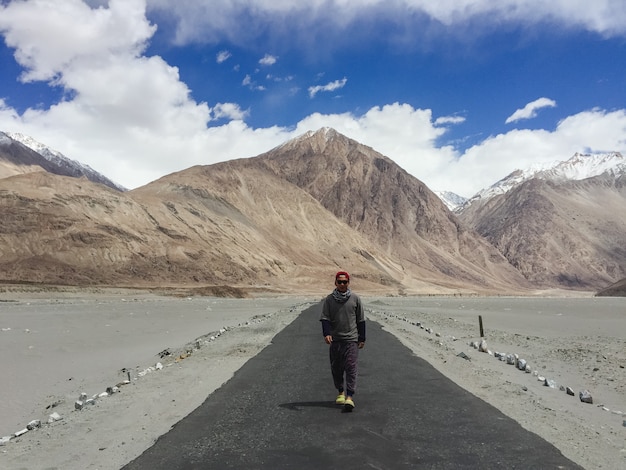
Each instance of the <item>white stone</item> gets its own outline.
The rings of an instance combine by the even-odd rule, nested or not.
[[[49,415],[48,422],[49,424],[54,422],[59,421],[63,419],[57,412],[53,412],[53,413]]]
[[[557,388],[557,383],[552,379],[547,379],[544,381],[544,385],[550,388]]]
[[[27,424],[27,429],[32,430],[41,427],[41,421],[39,420],[33,420]]]
[[[158,362],[155,367],[158,371],[159,370],[163,369],[163,367],[162,363]]]
[[[16,437],[18,437],[28,432],[28,429],[26,428],[23,429],[14,433],[13,435]]]
[[[0,439],[0,446],[4,446],[10,441],[11,437],[12,436],[5,436],[1,438]]]

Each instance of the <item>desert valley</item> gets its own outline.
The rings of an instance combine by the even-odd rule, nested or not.
[[[626,162],[620,154],[574,156],[567,166],[602,160],[607,169],[584,178],[562,177],[568,172],[546,171],[522,178],[518,172],[455,207],[383,155],[326,127],[303,135],[257,157],[189,168],[128,191],[101,175],[61,158],[52,158],[0,132],[0,351],[8,358],[3,391],[11,427],[0,431],[1,438],[35,418],[45,420],[41,428],[8,438],[0,448],[0,465],[9,468],[119,468],[142,452],[223,383],[294,318],[329,292],[335,271],[346,268],[352,274],[354,288],[365,297],[368,316],[452,380],[550,442],[583,468],[619,469],[626,461],[624,384],[626,380]],[[132,372],[132,382],[122,393],[103,399],[85,413],[73,409],[79,393],[96,394]],[[496,358],[494,351],[515,353],[528,360],[535,373],[526,374]],[[476,324],[478,315],[486,317],[488,353],[471,345],[481,339]],[[594,404],[583,403],[577,396],[584,389],[594,394]],[[53,407],[63,416],[60,422],[44,423]],[[558,384],[554,389],[537,381],[542,375]],[[575,389],[575,398],[565,393],[565,385]]]

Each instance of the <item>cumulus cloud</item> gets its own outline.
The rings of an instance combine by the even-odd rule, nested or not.
[[[138,57],[145,49],[148,40],[153,34],[156,28],[147,21],[144,14],[145,4],[143,0],[111,0],[109,8],[92,10],[80,0],[67,0],[63,2],[12,2],[1,10],[0,21],[0,30],[4,33],[6,45],[16,49],[15,58],[25,69],[22,80],[27,82],[32,81],[57,79],[69,69],[83,67],[97,67],[114,56]]]
[[[241,110],[240,106],[234,103],[217,103],[210,111],[213,118],[214,119],[242,120],[249,115],[248,111]]]
[[[452,147],[437,144],[451,127],[470,119],[456,115],[433,117],[433,110],[417,108],[405,102],[371,107],[363,111],[332,114],[313,113],[287,127],[252,128],[245,121],[249,112],[236,103],[209,104],[195,101],[176,69],[157,56],[145,56],[147,45],[156,28],[145,16],[146,1],[142,0],[111,0],[107,6],[91,9],[79,0],[34,0],[26,2],[13,2],[0,7],[0,30],[24,70],[22,81],[44,81],[63,90],[64,99],[46,108],[30,108],[20,112],[0,98],[0,129],[30,135],[70,157],[75,158],[123,185],[132,188],[148,183],[166,174],[196,165],[258,155],[306,131],[328,126],[383,153],[433,189],[453,190],[464,196],[470,196],[516,169],[532,164],[570,158],[575,152],[589,149],[626,151],[626,111],[593,109],[565,117],[554,129],[515,130],[490,137],[462,153]],[[590,18],[585,21],[603,28],[621,13],[607,0],[582,5],[579,0],[561,4],[554,17],[570,24],[580,24],[578,9]],[[432,16],[448,21],[458,21],[452,13],[465,4],[469,16],[488,11],[494,3],[483,0],[448,2],[405,1],[405,6],[432,10]],[[217,0],[211,3],[212,20],[228,24],[230,11],[246,3],[268,11],[281,10],[286,2],[236,2]],[[207,7],[204,1],[169,2],[151,0],[147,7],[156,8],[162,5],[188,12]],[[344,87],[348,81],[344,79],[308,89],[310,96]],[[519,15],[532,3],[519,1],[519,9],[509,8],[507,15]],[[529,115],[547,104],[534,102],[520,111]],[[540,17],[553,2],[533,2]],[[333,6],[356,11],[353,2],[337,2]],[[245,86],[258,87],[248,75],[242,82]],[[180,29],[192,28],[180,16]],[[379,1],[371,0],[360,6],[383,5]],[[293,2],[291,7],[296,9],[307,2]],[[510,0],[504,0],[497,5],[514,5]]]
[[[232,55],[231,52],[230,52],[226,50],[222,50],[224,51],[220,51],[216,56],[216,62],[218,63],[222,63],[229,59]]]
[[[317,93],[321,91],[324,92],[335,91],[335,90],[343,88],[347,82],[347,78],[344,78],[340,80],[336,80],[325,85],[312,86],[308,88],[309,96],[313,99]]]
[[[516,130],[493,136],[470,148],[449,165],[441,168],[443,173],[432,179],[431,183],[440,189],[454,186],[461,195],[471,196],[517,169],[522,169],[534,164],[568,160],[577,152],[625,151],[626,147],[626,110],[608,111],[600,109],[593,109],[569,116],[558,123],[554,130],[541,129],[535,130]]]
[[[242,82],[242,85],[252,90],[262,91],[265,90],[265,87],[261,85],[258,85],[256,81],[254,81],[250,75],[248,74],[247,73]]]
[[[563,28],[583,29],[609,37],[626,37],[626,11],[622,0],[574,0],[553,2],[533,0],[456,0],[452,1],[412,0],[399,0],[392,2],[385,0],[312,0],[305,2],[265,0],[248,0],[244,2],[234,2],[230,0],[213,0],[209,6],[205,0],[187,0],[183,2],[173,2],[169,0],[150,0],[148,6],[150,13],[166,15],[176,20],[175,40],[181,44],[200,41],[217,42],[224,39],[244,44],[262,35],[282,35],[287,29],[291,33],[300,32],[302,40],[306,41],[312,27],[319,29],[321,23],[329,31],[345,30],[366,19],[374,23],[382,18],[403,25],[410,21],[422,21],[433,22],[449,26],[461,26],[473,24],[472,34],[487,28],[477,28],[476,25],[502,24],[523,25],[544,23]],[[412,35],[424,34],[427,28],[418,28],[413,24],[405,30]],[[378,34],[385,39],[389,38],[388,29],[381,29]],[[368,35],[376,34],[375,29],[368,29]]]
[[[548,98],[543,97],[529,103],[523,108],[517,110],[510,116],[505,121],[507,124],[521,120],[535,118],[537,115],[538,110],[547,107],[556,107],[556,102]]]
[[[259,64],[266,66],[268,66],[272,65],[276,63],[278,59],[278,57],[270,55],[271,54],[265,54],[265,56],[259,60]]]

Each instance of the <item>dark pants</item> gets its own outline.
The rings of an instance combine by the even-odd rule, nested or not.
[[[331,370],[335,387],[340,393],[345,391],[348,396],[352,396],[356,392],[358,352],[358,344],[355,342],[347,342],[333,341],[330,346],[330,356]],[[344,385],[344,373],[345,375],[345,388]]]

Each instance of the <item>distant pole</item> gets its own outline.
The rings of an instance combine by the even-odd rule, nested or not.
[[[484,334],[483,325],[482,317],[483,316],[479,315],[479,319],[480,337],[483,338],[484,338]]]

